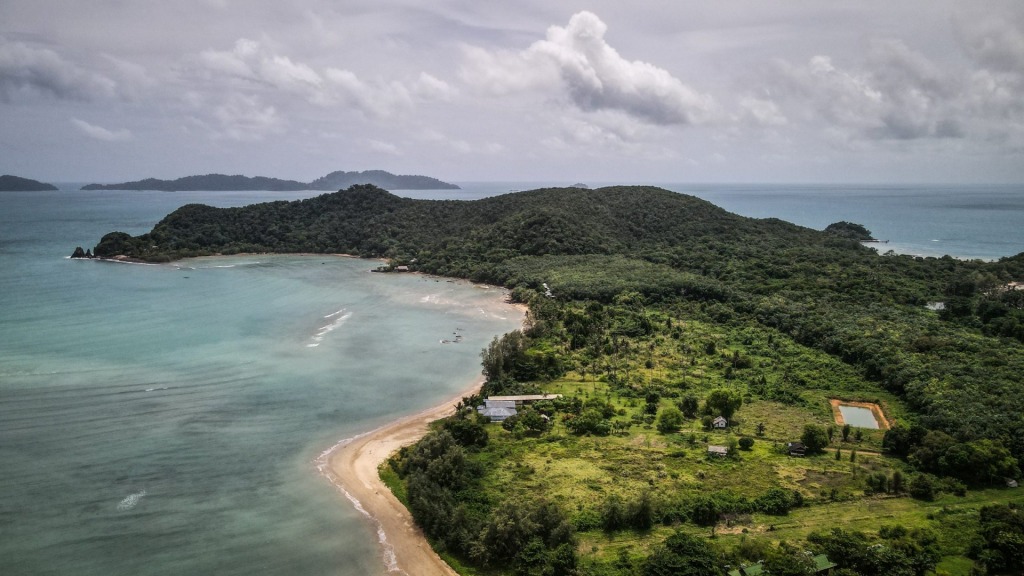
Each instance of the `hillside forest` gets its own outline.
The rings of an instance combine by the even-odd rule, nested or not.
[[[846,221],[819,232],[777,220],[741,218],[700,199],[656,188],[542,189],[469,202],[402,199],[372,186],[357,186],[315,198],[224,209],[185,205],[138,238],[116,231],[101,238],[95,256],[162,262],[200,255],[264,252],[341,253],[389,259],[383,270],[412,270],[505,286],[530,309],[524,328],[497,338],[481,354],[486,385],[419,443],[396,454],[380,472],[440,552],[463,574],[637,575],[688,574],[1020,574],[1024,567],[1024,496],[1015,488],[1024,454],[1024,313],[1024,253],[990,262],[884,254],[862,244],[871,231]],[[494,424],[475,410],[490,395],[557,393],[557,398],[521,406],[515,416]],[[879,430],[841,424],[833,407],[836,402],[877,405],[882,415]]]

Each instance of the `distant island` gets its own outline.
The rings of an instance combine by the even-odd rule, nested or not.
[[[315,190],[335,191],[348,188],[354,185],[370,184],[388,190],[422,190],[445,189],[460,189],[459,186],[430,177],[418,175],[396,175],[380,170],[370,170],[359,172],[335,171],[308,184],[308,189]]]
[[[184,177],[173,180],[165,180],[149,178],[143,180],[113,184],[90,184],[82,187],[81,190],[125,190],[184,191],[233,191],[248,190],[271,191],[291,191],[312,190],[335,191],[359,184],[370,184],[387,190],[459,189],[459,186],[430,177],[417,175],[397,175],[381,170],[369,170],[360,172],[336,171],[308,183],[267,177],[250,177],[239,175],[210,174]]]
[[[35,180],[9,175],[2,175],[0,178],[0,191],[55,191],[59,189],[51,184],[40,182]]]

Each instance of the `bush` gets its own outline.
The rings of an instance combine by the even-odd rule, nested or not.
[[[684,421],[684,417],[681,411],[673,407],[668,407],[663,410],[657,418],[657,430],[664,435],[678,431]]]
[[[751,450],[755,442],[754,439],[747,437],[743,437],[739,439],[738,444],[740,449],[747,451]]]
[[[690,509],[688,515],[693,522],[699,525],[710,526],[715,524],[718,520],[720,509],[717,501],[706,496],[699,496],[690,502]]]
[[[448,431],[458,444],[467,448],[481,448],[487,445],[489,438],[484,424],[475,414],[462,417],[454,417],[445,420],[442,427],[444,430]]]
[[[822,426],[813,424],[806,424],[800,441],[805,445],[808,454],[813,454],[821,453],[828,444],[827,432]]]
[[[704,540],[682,532],[677,532],[671,536],[648,557],[644,563],[642,572],[643,576],[703,576],[719,574],[719,559],[717,553]]]
[[[936,494],[936,478],[928,473],[923,473],[916,476],[910,483],[908,491],[913,498],[921,500],[930,501],[934,499]]]
[[[804,498],[798,492],[776,487],[770,489],[759,497],[753,501],[753,507],[757,510],[769,515],[784,515],[788,514],[789,510],[802,504]]]
[[[694,394],[690,393],[685,395],[677,401],[677,406],[687,418],[695,418],[699,410],[699,399]]]
[[[593,408],[587,408],[580,414],[566,421],[566,426],[573,434],[590,434],[600,436],[604,436],[609,434],[611,427],[610,423],[603,418],[602,414]]]

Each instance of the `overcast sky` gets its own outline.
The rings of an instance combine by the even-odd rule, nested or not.
[[[458,0],[1,0],[0,5],[0,172],[49,181],[111,181],[220,172],[310,180],[334,170],[382,169],[458,181],[673,182],[1024,182],[1024,2],[759,0],[635,1],[521,0],[513,3]]]

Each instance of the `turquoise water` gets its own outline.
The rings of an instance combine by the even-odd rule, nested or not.
[[[334,257],[262,256],[198,259],[160,267],[65,259],[75,244],[89,245],[110,229],[141,233],[178,204],[203,198],[224,205],[297,195],[256,193],[202,194],[66,193],[2,195],[0,238],[0,574],[372,574],[385,572],[373,530],[315,469],[314,459],[337,441],[454,396],[479,374],[479,352],[493,336],[518,327],[521,316],[502,301],[502,291],[414,275],[371,274],[376,262]],[[456,332],[464,336],[459,343],[441,344]]]
[[[68,186],[58,193],[0,193],[0,574],[334,574],[344,576],[385,573],[372,527],[315,470],[314,459],[335,442],[451,397],[479,375],[479,352],[494,335],[516,328],[520,318],[511,307],[494,306],[500,291],[420,276],[369,274],[373,262],[331,257],[257,256],[193,260],[163,267],[66,260],[74,246],[91,247],[111,229],[141,234],[174,208],[190,202],[229,206],[313,196],[319,192],[79,192]],[[1024,251],[1024,187],[707,186],[667,185],[670,189],[694,194],[746,216],[779,218],[818,229],[839,219],[862,223],[899,251],[992,259]],[[412,197],[470,199],[538,187],[543,183],[466,183],[462,191],[398,192]],[[464,337],[459,344],[441,344],[457,332]]]
[[[878,429],[879,425],[872,411],[866,408],[855,406],[840,404],[839,409],[843,417],[844,422],[850,426],[863,428]]]

